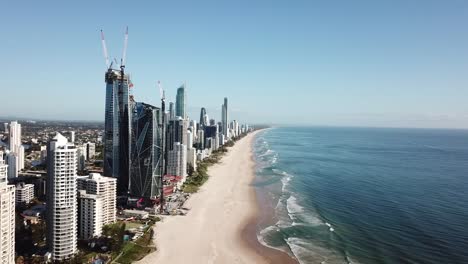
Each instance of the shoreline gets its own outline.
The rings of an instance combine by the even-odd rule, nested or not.
[[[257,234],[258,222],[260,215],[260,206],[253,183],[255,179],[255,165],[253,153],[253,144],[255,137],[261,129],[247,135],[236,143],[221,160],[219,164],[215,164],[208,169],[209,179],[198,191],[190,197],[186,203],[186,207],[190,209],[186,216],[164,216],[162,221],[156,224],[154,242],[158,249],[137,262],[141,264],[150,263],[277,263],[299,263],[283,251],[264,246],[258,241]]]
[[[251,169],[253,176],[250,182],[253,199],[255,203],[256,209],[255,215],[249,218],[242,231],[241,235],[247,247],[250,247],[255,250],[257,254],[262,255],[266,259],[267,263],[290,264],[298,264],[298,261],[287,253],[279,249],[278,249],[264,245],[260,242],[257,235],[260,232],[259,227],[268,222],[270,224],[274,224],[274,219],[275,215],[274,211],[274,207],[271,207],[271,201],[267,203],[267,197],[260,197],[259,192],[254,185],[256,178],[256,161],[254,155],[254,141],[258,133],[263,132],[271,128],[265,128],[255,131],[250,144],[249,156],[252,162]],[[261,210],[262,206],[268,206],[267,210]]]

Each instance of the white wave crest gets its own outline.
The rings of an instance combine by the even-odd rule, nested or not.
[[[347,260],[344,260],[342,255],[339,253],[324,247],[319,246],[314,244],[310,241],[305,239],[291,237],[286,240],[286,242],[298,261],[302,264],[309,263],[319,263],[348,264]]]
[[[323,225],[326,223],[316,215],[313,214],[313,212],[306,211],[298,202],[296,197],[292,195],[287,199],[286,204],[286,206],[290,219],[294,221],[299,219],[305,222],[305,224],[314,226]]]

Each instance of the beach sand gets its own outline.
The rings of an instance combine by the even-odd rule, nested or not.
[[[254,162],[252,158],[252,143],[257,132],[253,132],[236,143],[223,158],[220,163],[212,166],[208,171],[210,178],[197,193],[191,196],[185,206],[191,209],[186,216],[165,216],[162,222],[157,223],[155,230],[155,243],[158,249],[137,263],[143,264],[164,263],[176,264],[183,263],[298,263],[283,252],[265,247],[258,242],[256,234],[258,211],[255,189],[251,184],[254,179]]]

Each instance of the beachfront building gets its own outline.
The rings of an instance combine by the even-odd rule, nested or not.
[[[176,117],[174,120],[170,120],[167,127],[166,141],[168,150],[172,150],[174,145],[174,143],[178,142],[185,145],[187,144],[187,140],[188,122],[180,117]]]
[[[87,194],[85,190],[78,190],[78,214],[79,218],[78,223],[78,235],[80,239],[88,239],[101,236],[103,224],[102,215],[103,199],[97,195],[91,194]]]
[[[16,196],[15,200],[17,205],[28,204],[33,200],[34,196],[34,185],[32,184],[18,183],[16,186]]]
[[[77,185],[76,181],[77,169],[77,150],[73,143],[68,142],[67,138],[58,133],[48,144],[48,151],[47,158],[48,162],[47,171],[47,179],[46,183],[47,187],[47,215],[46,219],[47,223],[47,243],[51,261],[62,261],[72,258],[77,252]]]
[[[158,196],[159,194],[162,171],[161,142],[161,135],[162,118],[160,109],[151,105],[139,102],[135,102],[132,119],[131,156],[129,190],[129,194],[134,197],[145,197],[149,198]]]
[[[107,224],[113,223],[116,221],[117,179],[110,177],[105,177],[98,173],[91,173],[87,176],[81,176],[77,178],[77,182],[79,193],[79,238],[86,239],[102,235],[102,227]]]
[[[0,154],[0,263],[10,264],[11,263],[15,263],[15,189],[14,185],[9,185],[7,180],[8,174],[8,165],[6,165],[2,154]]]
[[[177,176],[182,176],[184,180],[187,173],[187,151],[186,146],[178,142],[175,142],[172,149],[168,153],[168,158],[167,173],[168,175]]]
[[[104,175],[117,178],[118,190],[119,194],[128,194],[129,176],[130,172],[129,168],[130,160],[131,116],[131,104],[129,90],[129,76],[124,74],[118,70],[110,69],[105,73],[106,89],[105,116],[104,136]]]

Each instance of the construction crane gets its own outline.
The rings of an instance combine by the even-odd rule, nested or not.
[[[103,52],[105,60],[107,70],[108,69],[112,66],[109,63],[109,58],[106,44],[103,30],[101,30],[101,39]]]
[[[104,57],[107,69],[109,69],[112,67],[113,63],[117,64],[117,61],[114,57],[114,61],[110,62],[107,47],[103,30],[101,30],[101,40]],[[120,67],[122,72],[125,67],[126,60],[126,56],[128,44],[128,26],[127,26],[125,31],[124,40],[123,52],[122,54],[121,63]]]
[[[126,28],[124,39],[124,44],[122,57],[121,62],[121,67],[125,67],[126,59],[126,54],[128,43],[128,25]]]

